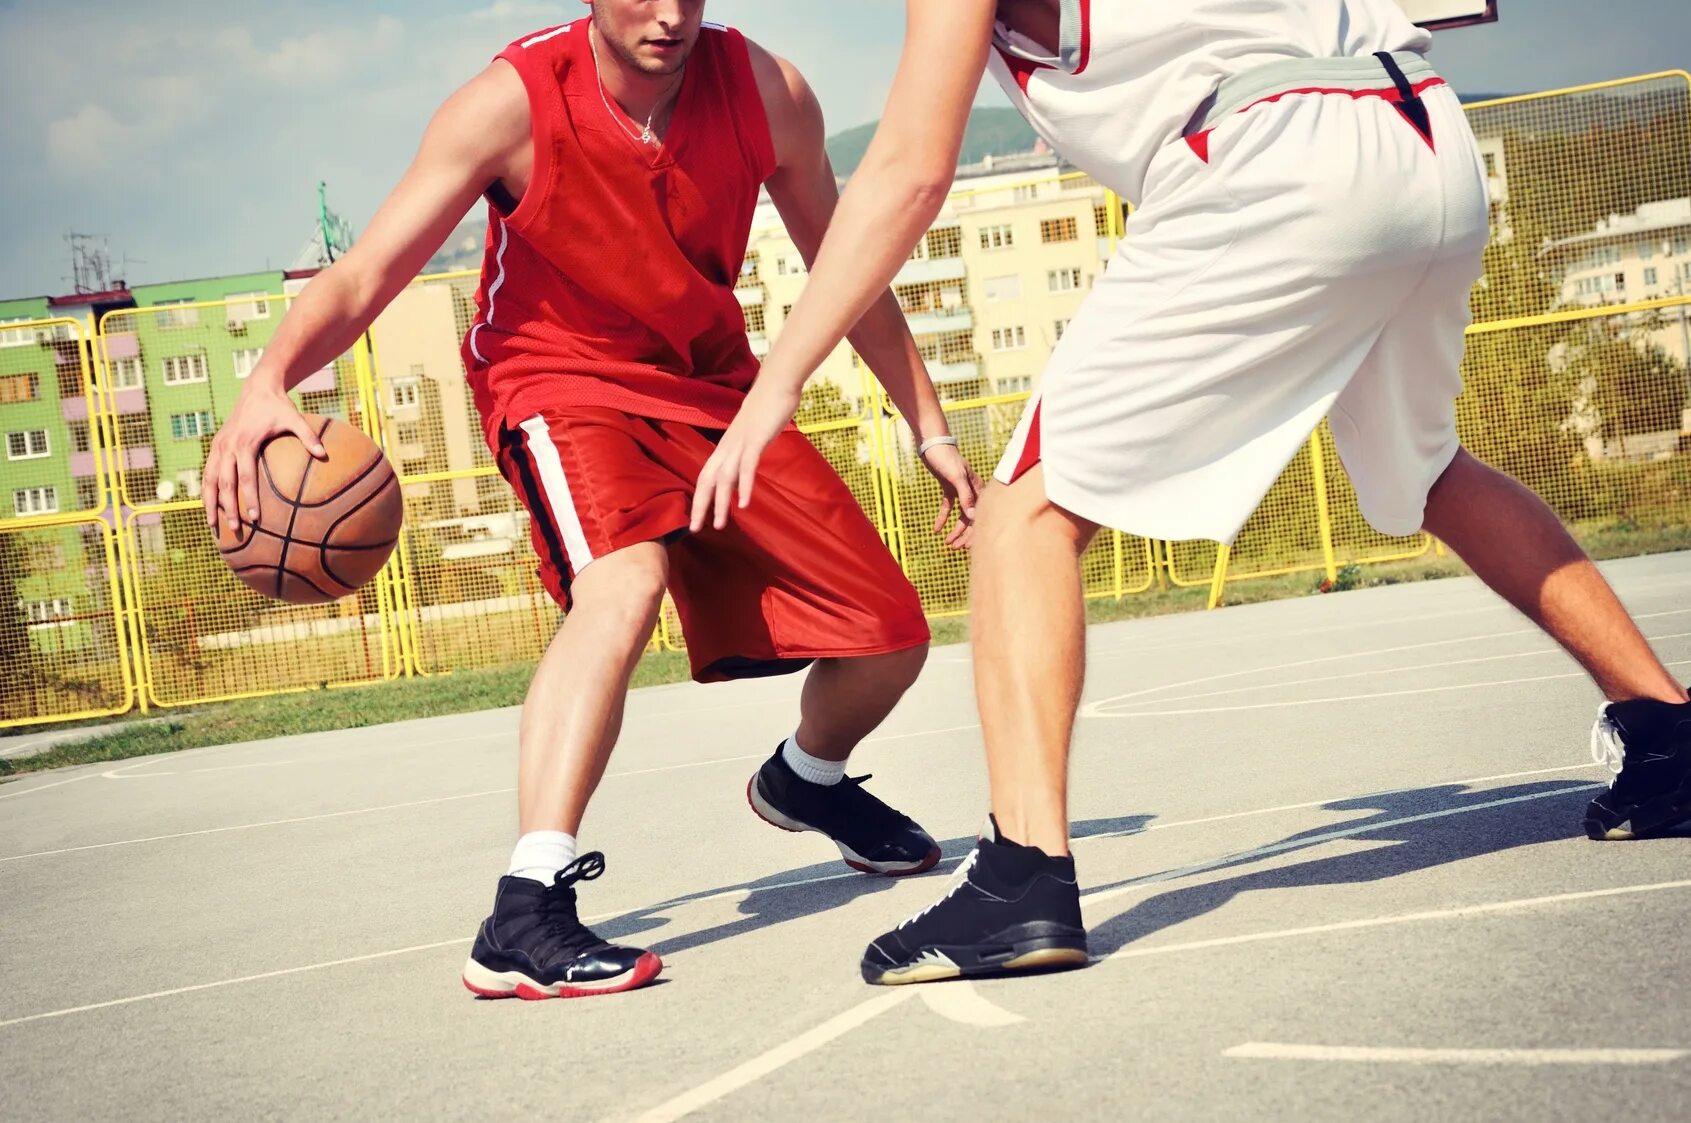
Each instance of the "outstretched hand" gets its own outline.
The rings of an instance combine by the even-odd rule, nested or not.
[[[937,445],[922,456],[923,464],[940,485],[944,498],[933,528],[936,535],[945,535],[945,544],[952,549],[967,549],[972,545],[976,507],[984,484],[955,445]],[[958,515],[957,525],[947,534],[945,528],[954,510]]]
[[[754,487],[758,463],[765,449],[790,423],[800,404],[800,393],[771,388],[771,384],[760,380],[749,393],[739,412],[701,471],[694,494],[690,527],[695,534],[708,524],[719,530],[726,528],[732,507],[743,509],[749,505]]]

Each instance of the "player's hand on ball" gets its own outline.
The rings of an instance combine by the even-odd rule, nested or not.
[[[215,528],[220,515],[231,532],[238,530],[244,518],[249,523],[257,518],[258,511],[256,459],[261,448],[274,437],[290,434],[298,438],[313,457],[326,461],[327,455],[312,427],[285,393],[250,382],[244,389],[228,419],[212,441],[203,474],[202,495],[208,526]]]
[[[944,498],[934,525],[934,533],[945,535],[946,546],[955,549],[968,549],[972,544],[976,506],[984,483],[970,467],[960,450],[955,445],[935,445],[922,458],[924,465],[940,485]],[[956,525],[947,535],[945,527],[955,509],[959,517]]]
[[[731,509],[736,503],[743,510],[750,502],[759,461],[765,449],[791,422],[800,402],[799,392],[772,388],[770,383],[760,380],[753,387],[732,423],[701,471],[694,493],[690,529],[697,534],[708,523],[720,531],[727,526]]]

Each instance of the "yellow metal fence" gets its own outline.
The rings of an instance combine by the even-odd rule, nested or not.
[[[0,347],[0,378],[25,404],[6,404],[8,506],[0,509],[0,728],[534,661],[547,645],[559,614],[535,579],[527,516],[496,470],[467,389],[457,347],[473,316],[474,274],[419,278],[344,359],[313,375],[295,393],[303,408],[347,420],[377,438],[395,464],[406,494],[406,529],[389,567],[356,597],[312,609],[274,604],[233,579],[212,546],[197,499],[206,447],[286,309],[286,296],[137,308],[108,313],[93,334],[71,319],[6,326],[31,345]],[[1475,299],[1458,424],[1466,446],[1541,493],[1583,540],[1612,554],[1691,546],[1691,244],[1691,214],[1676,221],[1678,199],[1691,208],[1691,76],[1668,74],[1469,107],[1487,159],[1496,234]],[[1214,605],[1230,582],[1308,573],[1310,590],[1354,568],[1414,560],[1438,549],[1426,535],[1390,539],[1367,527],[1324,425],[1287,468],[1231,548],[1103,534],[1083,561],[1087,597],[1120,599],[1174,587],[1208,588]],[[956,234],[930,236],[924,260],[937,278],[908,295],[912,314],[934,325],[932,365],[961,379],[942,386],[952,427],[978,472],[990,474],[1030,394],[1024,379],[995,375],[982,359],[1021,346],[1021,334],[994,325],[1008,315],[1060,334],[1041,292],[1013,297],[957,332],[977,278],[959,283],[945,268],[963,245],[995,249],[1010,236],[1004,207],[1046,194],[1059,208],[1033,238],[1096,234],[1100,267],[1121,231],[1118,202],[1089,202],[1090,180],[1067,178],[974,190],[955,200]],[[968,610],[968,562],[930,531],[941,497],[867,370],[808,389],[799,424],[848,484],[936,618]],[[665,609],[652,649],[685,649],[675,613]],[[1038,269],[1055,294],[1069,269]]]

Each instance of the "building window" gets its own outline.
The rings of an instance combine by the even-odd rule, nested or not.
[[[1065,333],[1070,321],[1069,319],[1057,319],[1053,325],[1054,341],[1061,341]]]
[[[50,445],[47,431],[43,429],[7,433],[7,454],[9,460],[21,460],[45,458],[50,455]]]
[[[117,390],[139,389],[143,387],[144,377],[143,363],[139,357],[109,360],[108,369],[112,389]]]
[[[1674,240],[1673,247],[1673,251],[1675,255],[1680,255],[1691,253],[1691,238],[1682,237]]]
[[[89,510],[95,508],[100,502],[100,481],[94,477],[81,477],[76,480],[77,510]]]
[[[748,334],[764,334],[766,330],[766,314],[765,307],[761,305],[744,308],[744,318]]]
[[[962,252],[962,231],[960,227],[947,227],[930,231],[926,237],[927,256],[931,259],[950,259],[960,257]]]
[[[91,436],[89,423],[85,421],[71,421],[67,426],[70,435],[72,450],[77,453],[87,453],[91,451]]]
[[[50,486],[41,486],[16,490],[13,494],[15,515],[21,516],[55,514],[60,510],[56,487]]]
[[[1081,287],[1081,268],[1074,268],[1048,271],[1048,290],[1053,293],[1075,291]]]
[[[72,602],[65,598],[55,598],[48,600],[27,602],[23,604],[27,621],[31,624],[50,624],[66,619],[73,614]]]
[[[235,377],[239,379],[246,379],[253,374],[262,358],[263,354],[263,348],[246,348],[232,351],[232,358]]]
[[[992,330],[992,350],[1001,352],[1021,349],[1026,347],[1026,335],[1024,326],[1017,326]]]
[[[215,430],[209,410],[171,415],[171,430],[173,438],[179,440],[196,439],[210,435]]]
[[[1624,272],[1619,272],[1614,275],[1614,291],[1624,293],[1626,288],[1626,276]]]
[[[270,315],[269,294],[262,292],[232,294],[228,299],[227,314],[229,322],[233,324],[254,320],[268,319]]]
[[[158,327],[164,329],[177,329],[197,326],[200,321],[200,310],[196,307],[185,307],[193,302],[185,299],[180,300],[160,301],[157,306],[160,310],[157,314],[156,322]]]
[[[805,274],[805,267],[801,257],[791,257],[784,255],[777,261],[777,271],[779,276],[801,276]]]
[[[37,341],[37,332],[32,328],[18,327],[14,325],[30,324],[35,322],[28,317],[0,320],[0,348],[18,347],[35,345]]]
[[[1497,157],[1495,152],[1488,152],[1484,154],[1484,162],[1486,171],[1488,178],[1497,178]]]
[[[980,234],[980,245],[983,250],[999,250],[1014,247],[1013,228],[1007,224],[982,227]]]
[[[985,299],[989,302],[998,302],[1019,299],[1021,295],[1020,274],[1012,274],[1003,276],[987,278],[983,284]]]
[[[1038,198],[1038,184],[1025,184],[1016,186],[1013,190],[1013,200],[1018,203],[1032,201]]]
[[[1030,392],[1032,388],[1032,377],[1024,375],[999,379],[997,383],[997,392],[1001,394],[1023,393]]]
[[[1655,287],[1658,283],[1658,270],[1654,267],[1645,269],[1643,279],[1646,287]]]
[[[1042,220],[1040,224],[1041,241],[1046,244],[1078,240],[1078,221],[1072,217]]]
[[[207,357],[204,353],[166,357],[163,361],[162,366],[163,381],[167,385],[179,385],[206,382],[209,376],[209,365]]]
[[[1100,205],[1093,208],[1093,222],[1096,235],[1100,238],[1109,238],[1113,232],[1110,225],[1110,218],[1111,210],[1108,206]]]
[[[0,403],[14,403],[40,400],[40,375],[36,373],[26,373],[0,377]]]
[[[417,406],[420,398],[420,380],[413,378],[397,379],[390,386],[392,407],[396,409]]]

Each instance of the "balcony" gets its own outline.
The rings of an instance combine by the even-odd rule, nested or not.
[[[154,450],[149,446],[125,447],[123,471],[140,471],[155,468]],[[77,452],[70,455],[70,469],[73,477],[86,478],[96,475],[96,466],[93,452]]]
[[[952,362],[928,361],[926,367],[931,378],[935,384],[953,383],[978,380],[981,376],[979,361],[969,360]]]
[[[771,348],[771,344],[766,333],[749,333],[748,337],[753,354],[761,360],[767,356]]]
[[[908,314],[906,318],[911,335],[917,336],[972,331],[974,324],[972,311],[966,307],[953,310],[938,310]]]
[[[907,261],[900,269],[894,280],[895,285],[917,284],[963,280],[966,276],[965,260],[960,256],[949,258]]]
[[[766,303],[767,295],[765,287],[760,283],[752,285],[743,285],[735,288],[735,296],[742,309],[762,306]]]
[[[106,357],[110,360],[132,359],[140,357],[140,347],[138,335],[134,333],[120,333],[103,335]]]
[[[121,415],[146,414],[148,407],[145,390],[137,389],[117,391],[113,396],[116,412]],[[88,398],[79,396],[61,398],[61,410],[64,420],[77,422],[89,420]]]

